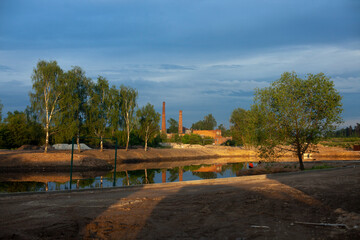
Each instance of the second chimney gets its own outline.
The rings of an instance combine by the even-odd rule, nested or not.
[[[179,122],[178,133],[181,134],[183,133],[183,128],[182,119],[183,121],[182,116],[182,110],[180,110],[179,113]]]
[[[162,115],[162,125],[161,129],[162,133],[166,134],[167,130],[166,129],[166,124],[165,109],[165,102],[163,102]]]

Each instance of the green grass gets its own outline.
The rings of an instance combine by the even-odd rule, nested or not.
[[[305,169],[308,170],[315,170],[324,169],[335,168],[332,166],[330,166],[326,164],[322,164],[324,165],[318,165],[314,166],[310,169]]]

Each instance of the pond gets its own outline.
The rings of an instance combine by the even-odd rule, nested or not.
[[[193,165],[159,169],[146,169],[126,171],[120,171],[116,173],[115,182],[113,172],[88,174],[84,176],[74,173],[71,185],[71,189],[109,188],[114,186],[123,186],[172,182],[186,181],[206,179],[223,178],[233,177],[247,175],[247,171],[258,166],[258,162],[239,162],[235,163],[205,164],[197,165]],[[63,190],[70,190],[69,173],[55,173],[51,175],[44,173],[33,173],[29,174],[17,173],[2,175],[0,182],[0,193],[23,192],[39,192]]]

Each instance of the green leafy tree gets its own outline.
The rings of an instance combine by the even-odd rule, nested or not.
[[[109,85],[107,80],[103,77],[99,76],[96,84],[92,84],[92,86],[90,89],[90,97],[89,104],[87,108],[87,126],[95,136],[100,138],[100,151],[103,151],[103,139],[106,133],[106,128],[108,124],[109,118],[109,110],[110,106],[109,101]]]
[[[204,117],[204,119],[197,122],[193,124],[192,125],[191,129],[202,130],[214,130],[217,125],[217,123],[215,119],[212,114],[208,114],[208,115]]]
[[[121,102],[120,91],[115,88],[117,87],[113,86],[110,88],[109,101],[110,106],[109,113],[109,128],[112,136],[114,137],[116,132],[119,130],[122,123],[122,117],[120,113],[121,109]]]
[[[175,119],[171,118],[168,121],[169,126],[168,131],[168,133],[178,133],[178,123]]]
[[[139,121],[140,128],[139,129],[139,133],[143,138],[145,142],[145,151],[147,151],[147,147],[148,143],[152,140],[159,131],[159,128],[160,114],[155,111],[154,106],[149,103],[147,105],[138,110],[136,114]]]
[[[224,125],[222,124],[221,123],[218,127],[219,131],[220,129],[222,133],[226,131],[226,129]]]
[[[227,128],[222,124],[221,123],[218,127],[219,130],[221,130],[221,133],[223,137],[230,137],[231,135],[231,133],[229,129],[225,129]]]
[[[130,138],[130,133],[135,125],[136,123],[136,119],[134,114],[137,103],[136,104],[138,93],[135,89],[121,85],[120,88],[120,95],[121,103],[120,107],[121,111],[121,116],[123,117],[125,125],[124,127],[125,127],[127,135],[126,146],[126,152],[128,149]]]
[[[30,106],[27,106],[24,112],[26,116],[27,128],[27,129],[29,133],[29,140],[27,144],[36,145],[40,146],[41,145],[43,144],[43,141],[45,134],[43,127],[39,122],[38,119],[38,117],[34,111]]]
[[[214,130],[216,128],[217,124],[216,120],[215,119],[212,114],[208,114],[210,115],[205,116],[203,122],[204,120],[204,130]]]
[[[79,153],[81,151],[80,146],[80,135],[85,135],[87,130],[85,126],[86,110],[89,94],[91,84],[91,80],[86,77],[84,71],[80,67],[76,66],[64,74],[64,81],[67,89],[65,93],[66,97],[60,103],[62,109],[64,109],[55,120],[60,129],[59,133],[56,135],[56,139],[61,142],[65,141],[69,141],[72,137],[76,136],[77,140],[77,145]]]
[[[243,145],[247,147],[248,147],[253,144],[254,138],[254,134],[255,122],[251,111],[248,111],[241,108],[237,108],[232,112],[230,120],[231,125],[230,128],[231,134],[233,138],[233,139],[237,144],[238,145]]]
[[[182,137],[178,134],[172,134],[171,138],[168,140],[171,142],[177,143],[181,143],[182,141]]]
[[[63,71],[58,65],[56,61],[39,61],[36,68],[33,71],[32,79],[33,85],[33,91],[30,96],[32,107],[36,112],[44,125],[45,133],[45,154],[48,150],[49,138],[50,134],[54,132],[56,126],[52,124],[52,120],[57,117],[61,110],[59,103],[63,100],[66,95],[66,90],[63,75]]]
[[[41,124],[37,123],[30,118],[28,118],[27,114],[23,112],[16,111],[12,112],[8,112],[8,116],[4,119],[4,123],[2,123],[0,133],[0,143],[1,147],[10,148],[16,148],[21,146],[25,144],[39,145],[43,136],[43,129]]]
[[[342,111],[341,96],[335,88],[333,82],[322,73],[314,75],[309,73],[306,79],[302,79],[297,76],[295,72],[284,72],[280,79],[274,82],[267,88],[256,90],[255,97],[255,102],[252,108],[257,114],[258,124],[256,128],[260,150],[264,156],[268,156],[274,153],[276,148],[287,151],[291,151],[295,153],[299,160],[301,170],[304,170],[303,159],[303,154],[312,149],[326,133],[335,129],[335,125],[341,123],[341,119],[340,115]]]
[[[196,134],[188,134],[184,135],[181,139],[182,143],[185,144],[201,144],[203,143],[203,139],[200,135]]]

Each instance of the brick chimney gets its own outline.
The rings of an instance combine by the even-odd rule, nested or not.
[[[183,121],[182,114],[182,110],[179,110],[179,120],[178,133],[181,134],[183,133],[183,128],[182,119]]]
[[[161,129],[162,133],[166,134],[167,130],[166,132],[166,124],[165,109],[165,102],[163,102],[162,115],[162,125]]]

